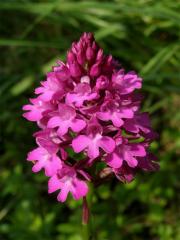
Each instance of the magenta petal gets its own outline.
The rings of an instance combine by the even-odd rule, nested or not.
[[[85,128],[86,124],[87,123],[83,120],[79,119],[74,119],[71,123],[71,127],[74,132],[79,132],[83,129]]]
[[[134,114],[132,110],[130,109],[124,109],[126,108],[122,109],[119,113],[116,113],[120,116],[118,117],[125,118],[132,118]]]
[[[139,144],[131,144],[131,153],[135,156],[139,156],[143,157],[146,156],[146,152],[144,146],[143,146]]]
[[[33,109],[35,110],[30,111],[32,112],[27,112],[23,114],[23,117],[30,121],[39,121],[42,117],[42,115],[41,111],[37,110]]]
[[[99,112],[95,115],[97,115],[97,119],[98,118],[101,120],[105,121],[109,121],[111,118],[112,114],[111,114],[108,112]]]
[[[54,116],[56,117],[52,117],[48,122],[47,128],[48,126],[48,128],[52,128],[60,126],[62,122],[61,118],[57,116]]]
[[[32,171],[35,173],[39,172],[44,166],[44,164],[40,161],[39,161],[35,163],[32,168]]]
[[[54,117],[52,117],[48,122],[48,127],[50,128],[59,127],[57,133],[60,136],[62,136],[68,132],[68,128],[69,128],[71,123],[69,122],[71,121],[62,121],[60,117],[56,116]]]
[[[55,175],[51,177],[48,182],[48,193],[51,193],[56,191],[62,187],[62,185],[60,181],[57,176],[58,175]]]
[[[112,138],[104,136],[104,137],[101,138],[98,143],[99,147],[100,147],[107,153],[109,153],[113,152],[114,148],[115,150],[115,142]]]
[[[79,102],[79,101],[78,97],[76,93],[67,93],[66,98],[66,102],[67,104],[71,104],[75,102]],[[79,104],[81,107],[82,102],[81,100],[81,104]]]
[[[57,171],[57,170],[61,168],[62,166],[60,158],[53,153],[50,154],[47,150],[41,147],[39,147],[28,154],[28,156],[27,160],[30,161],[36,161],[32,169],[33,172],[37,172],[41,170],[43,167],[45,170],[45,174],[46,176],[50,176],[54,175]]]
[[[123,159],[116,151],[114,152],[113,153],[108,155],[106,158],[107,164],[110,166],[114,168],[119,168],[121,167],[123,162]]]
[[[44,92],[42,95],[41,94],[39,98],[46,102],[50,101],[51,100],[53,95],[54,95],[54,92],[52,91],[48,91]]]
[[[39,148],[37,148],[32,151],[28,153],[27,159],[28,161],[32,161],[37,160],[41,158],[42,154],[44,154],[43,148],[37,147]]]
[[[69,126],[70,126],[69,122],[65,121],[62,121],[61,124],[58,129],[57,133],[60,137],[61,136],[65,135],[68,131]]]
[[[35,94],[39,94],[43,93],[45,89],[43,88],[45,87],[39,87],[35,89]]]
[[[63,104],[59,103],[58,106],[58,111],[59,109],[58,115],[62,120],[63,121],[69,121],[75,118],[76,114],[76,112],[74,108],[70,106],[66,105],[68,104]]]
[[[139,129],[137,125],[135,124],[133,119],[128,119],[125,121],[124,128],[128,131],[134,133],[138,133],[139,131]]]
[[[130,158],[132,159],[126,160],[129,166],[133,168],[137,166],[138,164],[138,162],[136,158],[132,157]]]
[[[73,138],[72,144],[73,150],[77,153],[78,153],[85,149],[90,144],[90,140],[87,136],[83,135],[79,135],[79,136],[74,139]]]
[[[133,168],[137,166],[138,162],[136,158],[131,155],[132,154],[126,151],[124,154],[124,157],[128,165]]]
[[[117,127],[121,127],[123,125],[124,121],[120,118],[118,114],[114,113],[111,118],[112,121],[114,126]]]
[[[46,164],[45,171],[45,175],[48,176],[52,176],[58,172],[56,171],[62,168],[62,164],[60,158],[55,155],[53,155],[51,160]]]
[[[33,106],[29,104],[25,105],[21,108],[26,111],[27,110],[31,110]]]
[[[76,191],[72,192],[72,194],[75,200],[77,200],[81,198],[82,197],[86,196],[88,191],[88,187],[86,183],[84,181],[77,179],[76,178],[73,182],[75,190]]]
[[[88,153],[87,151],[88,156],[92,159],[94,159],[99,156],[99,146],[97,146],[97,143],[93,143],[91,142],[88,147]]]
[[[69,191],[69,186],[66,186],[65,183],[63,187],[62,187],[60,192],[57,197],[57,200],[61,202],[65,202],[67,198]]]

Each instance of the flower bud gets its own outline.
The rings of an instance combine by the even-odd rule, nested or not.
[[[75,61],[69,64],[70,72],[72,76],[73,77],[77,77],[81,76],[82,72],[79,64]]]
[[[103,50],[101,49],[100,48],[97,54],[96,61],[100,62],[101,61],[103,60]]]
[[[100,74],[101,68],[99,64],[100,63],[97,63],[93,65],[90,70],[90,74],[92,77],[96,77]]]
[[[90,47],[88,47],[86,51],[86,57],[88,61],[89,61],[93,59],[95,54],[94,53],[93,49]]]
[[[77,60],[80,65],[83,65],[85,61],[86,57],[84,51],[80,50],[79,52],[78,50],[77,56]]]
[[[68,62],[72,62],[76,60],[76,58],[72,51],[69,51],[67,54],[67,60]]]

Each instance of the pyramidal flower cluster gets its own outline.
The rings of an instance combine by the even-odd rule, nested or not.
[[[35,89],[36,98],[30,99],[30,104],[23,106],[23,110],[27,111],[23,115],[27,120],[36,122],[40,130],[34,134],[38,146],[28,154],[27,160],[33,163],[32,171],[36,173],[43,170],[46,176],[49,177],[48,188],[49,193],[58,191],[57,201],[64,202],[70,192],[75,200],[79,199],[86,196],[88,192],[88,182],[96,183],[114,175],[120,180],[124,182],[131,182],[138,170],[152,171],[157,170],[158,166],[155,158],[148,150],[150,144],[156,136],[151,128],[148,113],[140,112],[140,105],[142,98],[136,91],[142,87],[142,79],[133,71],[126,73],[124,69],[115,61],[111,55],[106,56],[95,41],[92,33],[84,33],[78,42],[74,42],[67,54],[66,63],[59,61],[52,71],[48,73],[45,81],[41,82],[41,86]]]

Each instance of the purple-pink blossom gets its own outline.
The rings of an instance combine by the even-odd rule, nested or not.
[[[33,172],[39,172],[43,167],[45,170],[45,175],[47,176],[51,176],[56,173],[57,170],[61,168],[62,163],[60,159],[56,154],[57,153],[48,152],[45,148],[39,147],[33,150],[34,151],[29,152],[27,159],[29,161],[33,161],[35,162],[32,169]]]
[[[48,192],[51,193],[55,191],[60,190],[60,192],[57,197],[57,200],[63,202],[65,201],[67,197],[69,192],[71,192],[72,195],[75,200],[77,200],[81,198],[82,197],[86,196],[86,195],[88,191],[88,187],[85,181],[82,180],[77,177],[78,172],[76,170],[74,167],[70,167],[70,166],[65,165],[61,168],[63,169],[56,170],[58,171],[50,177],[48,184]]]
[[[99,148],[101,148],[104,152],[108,153],[112,153],[115,148],[115,142],[112,137],[102,135],[103,130],[100,124],[98,124],[97,120],[93,120],[90,120],[87,128],[86,135],[79,135],[75,138],[73,139],[72,143],[72,147],[75,152],[78,153],[84,150],[87,150],[87,156],[92,160],[96,158],[100,155],[100,151]]]
[[[47,73],[46,79],[35,90],[36,98],[30,99],[30,103],[23,106],[24,113],[23,115],[28,121],[36,122],[40,130],[34,134],[35,139],[38,146],[28,154],[27,160],[33,163],[32,172],[38,172],[42,170],[49,179],[48,186],[48,192],[51,193],[59,190],[57,200],[64,203],[69,193],[77,200],[87,195],[88,191],[88,182],[96,183],[100,174],[96,169],[101,162],[104,162],[105,169],[108,169],[108,173],[121,181],[126,182],[132,181],[139,169],[146,171],[153,171],[157,170],[159,166],[156,159],[149,149],[149,146],[156,136],[151,127],[149,116],[147,112],[141,112],[141,103],[142,99],[141,95],[138,91],[142,86],[142,78],[137,75],[134,71],[126,72],[114,58],[110,55],[105,55],[103,51],[96,42],[92,33],[84,33],[78,42],[74,42],[67,53],[66,62],[57,61],[57,65],[53,67],[51,72]],[[72,157],[72,151],[75,157]]]
[[[47,124],[48,129],[49,128],[59,128],[57,129],[57,133],[60,137],[61,136],[65,135],[68,131],[69,127],[72,131],[76,132],[80,132],[86,126],[86,122],[82,119],[78,119],[76,116],[76,112],[74,108],[66,104],[63,104],[59,103],[58,107],[58,111],[57,111],[52,118],[51,116]]]
[[[114,168],[120,168],[125,160],[128,165],[128,166],[133,168],[137,166],[138,165],[138,161],[137,157],[145,157],[146,155],[146,151],[144,146],[140,143],[129,143],[127,139],[117,139],[116,143],[116,147],[113,153],[107,155],[106,160],[108,165]]]

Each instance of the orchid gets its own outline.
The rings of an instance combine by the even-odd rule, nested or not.
[[[84,120],[76,118],[76,111],[71,107],[65,104],[59,104],[58,107],[58,112],[53,117],[49,119],[47,126],[49,128],[53,128],[58,127],[57,134],[60,136],[62,136],[68,132],[68,128],[71,128],[74,132],[78,132],[82,130],[86,125],[86,123]]]
[[[62,165],[60,158],[54,153],[50,153],[45,149],[41,147],[38,147],[29,153],[27,159],[29,161],[35,161],[35,163],[32,169],[34,171],[32,172],[37,172],[41,170],[43,167],[45,170],[45,175],[47,176],[51,176],[56,173],[56,172],[60,167],[61,169],[61,163]]]
[[[92,33],[84,33],[78,42],[74,42],[68,52],[67,57],[65,62],[58,61],[57,64],[47,76],[46,80],[41,82],[41,85],[35,89],[36,98],[30,100],[30,104],[25,105],[22,109],[26,111],[23,115],[27,120],[36,122],[40,129],[40,131],[34,134],[38,147],[29,153],[27,160],[33,162],[33,172],[38,172],[44,169],[46,177],[49,177],[48,190],[49,193],[59,191],[57,201],[64,202],[70,192],[76,201],[87,196],[89,183],[96,185],[96,181],[100,178],[103,184],[102,173],[95,170],[100,163],[104,162],[104,169],[110,177],[114,176],[119,180],[123,182],[129,182],[133,180],[138,170],[151,171],[157,170],[159,166],[154,156],[150,153],[149,146],[156,136],[151,127],[148,113],[140,112],[142,96],[136,91],[142,87],[142,78],[137,75],[134,71],[126,72],[111,55],[105,55],[102,50],[96,42]],[[68,154],[73,151],[77,159]]]
[[[97,121],[93,119],[89,124],[87,128],[87,132],[86,135],[78,135],[72,142],[72,146],[75,152],[78,153],[85,149],[87,149],[87,154],[88,156],[91,160],[97,158],[100,154],[99,148],[103,149],[106,153],[112,153],[115,148],[115,141],[110,137],[106,136],[102,136],[102,132],[103,132],[101,127],[97,122]]]
[[[48,192],[51,193],[58,190],[61,190],[57,197],[57,200],[63,202],[65,201],[69,192],[71,192],[74,199],[77,200],[86,195],[88,191],[88,187],[85,181],[80,180],[77,176],[77,172],[73,167],[65,166],[65,164],[62,168],[62,169],[57,170],[57,171],[54,175],[53,173],[48,183]]]

